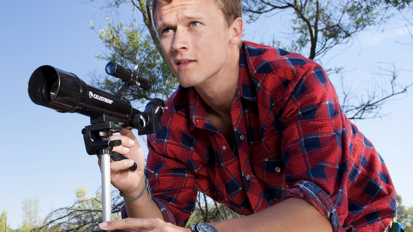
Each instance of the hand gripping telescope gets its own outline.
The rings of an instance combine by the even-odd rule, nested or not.
[[[105,139],[117,132],[121,131],[122,127],[129,128],[137,128],[139,135],[155,133],[162,128],[159,121],[164,109],[164,102],[160,99],[152,99],[146,106],[143,112],[133,108],[125,96],[131,86],[137,86],[145,90],[150,89],[151,83],[146,79],[138,74],[136,70],[126,69],[120,65],[111,61],[105,66],[106,73],[121,80],[125,83],[118,92],[113,94],[88,85],[74,74],[47,65],[37,68],[30,77],[28,88],[29,95],[32,101],[36,104],[53,109],[62,113],[77,113],[91,117],[91,125],[85,127],[82,131],[86,148],[89,155],[98,155],[101,157],[102,189],[102,222],[111,221],[110,163],[110,158],[116,161],[127,158],[119,153],[112,152],[113,147],[121,145],[121,140],[109,141]],[[137,167],[136,163],[128,169],[135,171]]]

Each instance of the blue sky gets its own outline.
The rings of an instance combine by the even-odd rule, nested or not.
[[[31,74],[37,67],[47,64],[75,74],[85,81],[90,81],[90,73],[96,72],[103,73],[106,62],[97,60],[94,55],[102,54],[105,50],[97,35],[89,27],[90,21],[95,22],[95,27],[99,29],[105,26],[105,12],[99,11],[93,3],[77,0],[46,0],[40,1],[17,0],[13,1],[0,1],[0,59],[1,77],[0,94],[2,100],[0,117],[3,123],[2,148],[0,167],[0,211],[6,210],[11,228],[18,228],[21,223],[21,202],[26,198],[38,198],[40,203],[40,215],[43,217],[54,209],[72,204],[75,199],[74,190],[82,186],[89,190],[89,197],[100,187],[100,174],[97,164],[96,157],[88,155],[85,150],[81,130],[90,123],[89,118],[76,114],[60,114],[50,109],[33,104],[27,94],[27,84]],[[399,70],[400,80],[405,83],[413,83],[413,70],[411,59],[413,52],[413,45],[407,46],[399,42],[412,42],[402,19],[397,19],[378,29],[371,29],[362,33],[352,42],[352,46],[341,46],[322,59],[323,67],[346,66],[345,81],[361,92],[367,81],[380,81],[370,74],[371,68],[379,62],[394,63]],[[409,94],[385,105],[382,111],[388,117],[364,121],[356,121],[356,126],[371,140],[386,162],[398,193],[402,195],[405,205],[413,207],[413,186],[410,179],[412,174],[413,154],[411,147],[413,123],[411,119],[413,95]],[[260,42],[272,35],[273,31],[282,31],[286,29],[279,23],[283,21],[276,17],[264,18],[254,25],[246,25],[245,39]],[[129,20],[130,11],[126,10],[119,18]],[[329,76],[334,83],[338,83],[338,76]]]

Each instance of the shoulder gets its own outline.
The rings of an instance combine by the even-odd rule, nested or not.
[[[295,91],[297,87],[302,86],[303,81],[308,82],[315,83],[330,85],[327,75],[323,68],[313,60],[304,57],[296,53],[289,52],[280,48],[267,46],[246,41],[244,41],[244,45],[240,57],[240,67],[244,67],[247,69],[252,81],[256,87],[258,95],[261,93],[266,93],[272,95],[274,101],[283,101],[287,98],[290,98],[293,91]]]
[[[244,41],[244,49],[246,65],[248,67],[250,74],[259,77],[265,77],[269,75],[269,74],[278,76],[279,78],[292,80],[296,76],[305,73],[318,67],[320,67],[320,65],[310,59],[306,58],[299,54],[286,51],[286,50],[276,47],[272,47],[255,43]]]

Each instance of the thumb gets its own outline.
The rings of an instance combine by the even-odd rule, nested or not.
[[[122,135],[129,137],[129,138],[134,139],[135,137],[131,129],[125,128],[124,127],[120,133]]]

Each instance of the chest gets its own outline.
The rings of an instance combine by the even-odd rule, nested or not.
[[[246,210],[249,212],[256,212],[278,202],[281,198],[285,190],[281,148],[281,136],[277,129],[277,120],[272,111],[264,112],[260,111],[258,105],[253,102],[244,102],[240,99],[234,101],[231,113],[230,121],[215,123],[214,120],[210,120],[211,126],[215,127],[218,131],[214,132],[206,130],[198,130],[197,136],[202,143],[203,149],[195,149],[194,158],[202,161],[198,163],[200,172],[198,178],[199,183],[206,183],[199,185],[200,191],[207,192],[214,185],[214,190],[210,192],[210,196],[217,201],[228,205],[232,202],[236,202],[238,208],[234,209],[239,212]],[[232,144],[236,146],[238,151],[236,156],[233,151]],[[265,202],[261,197],[266,198]]]

